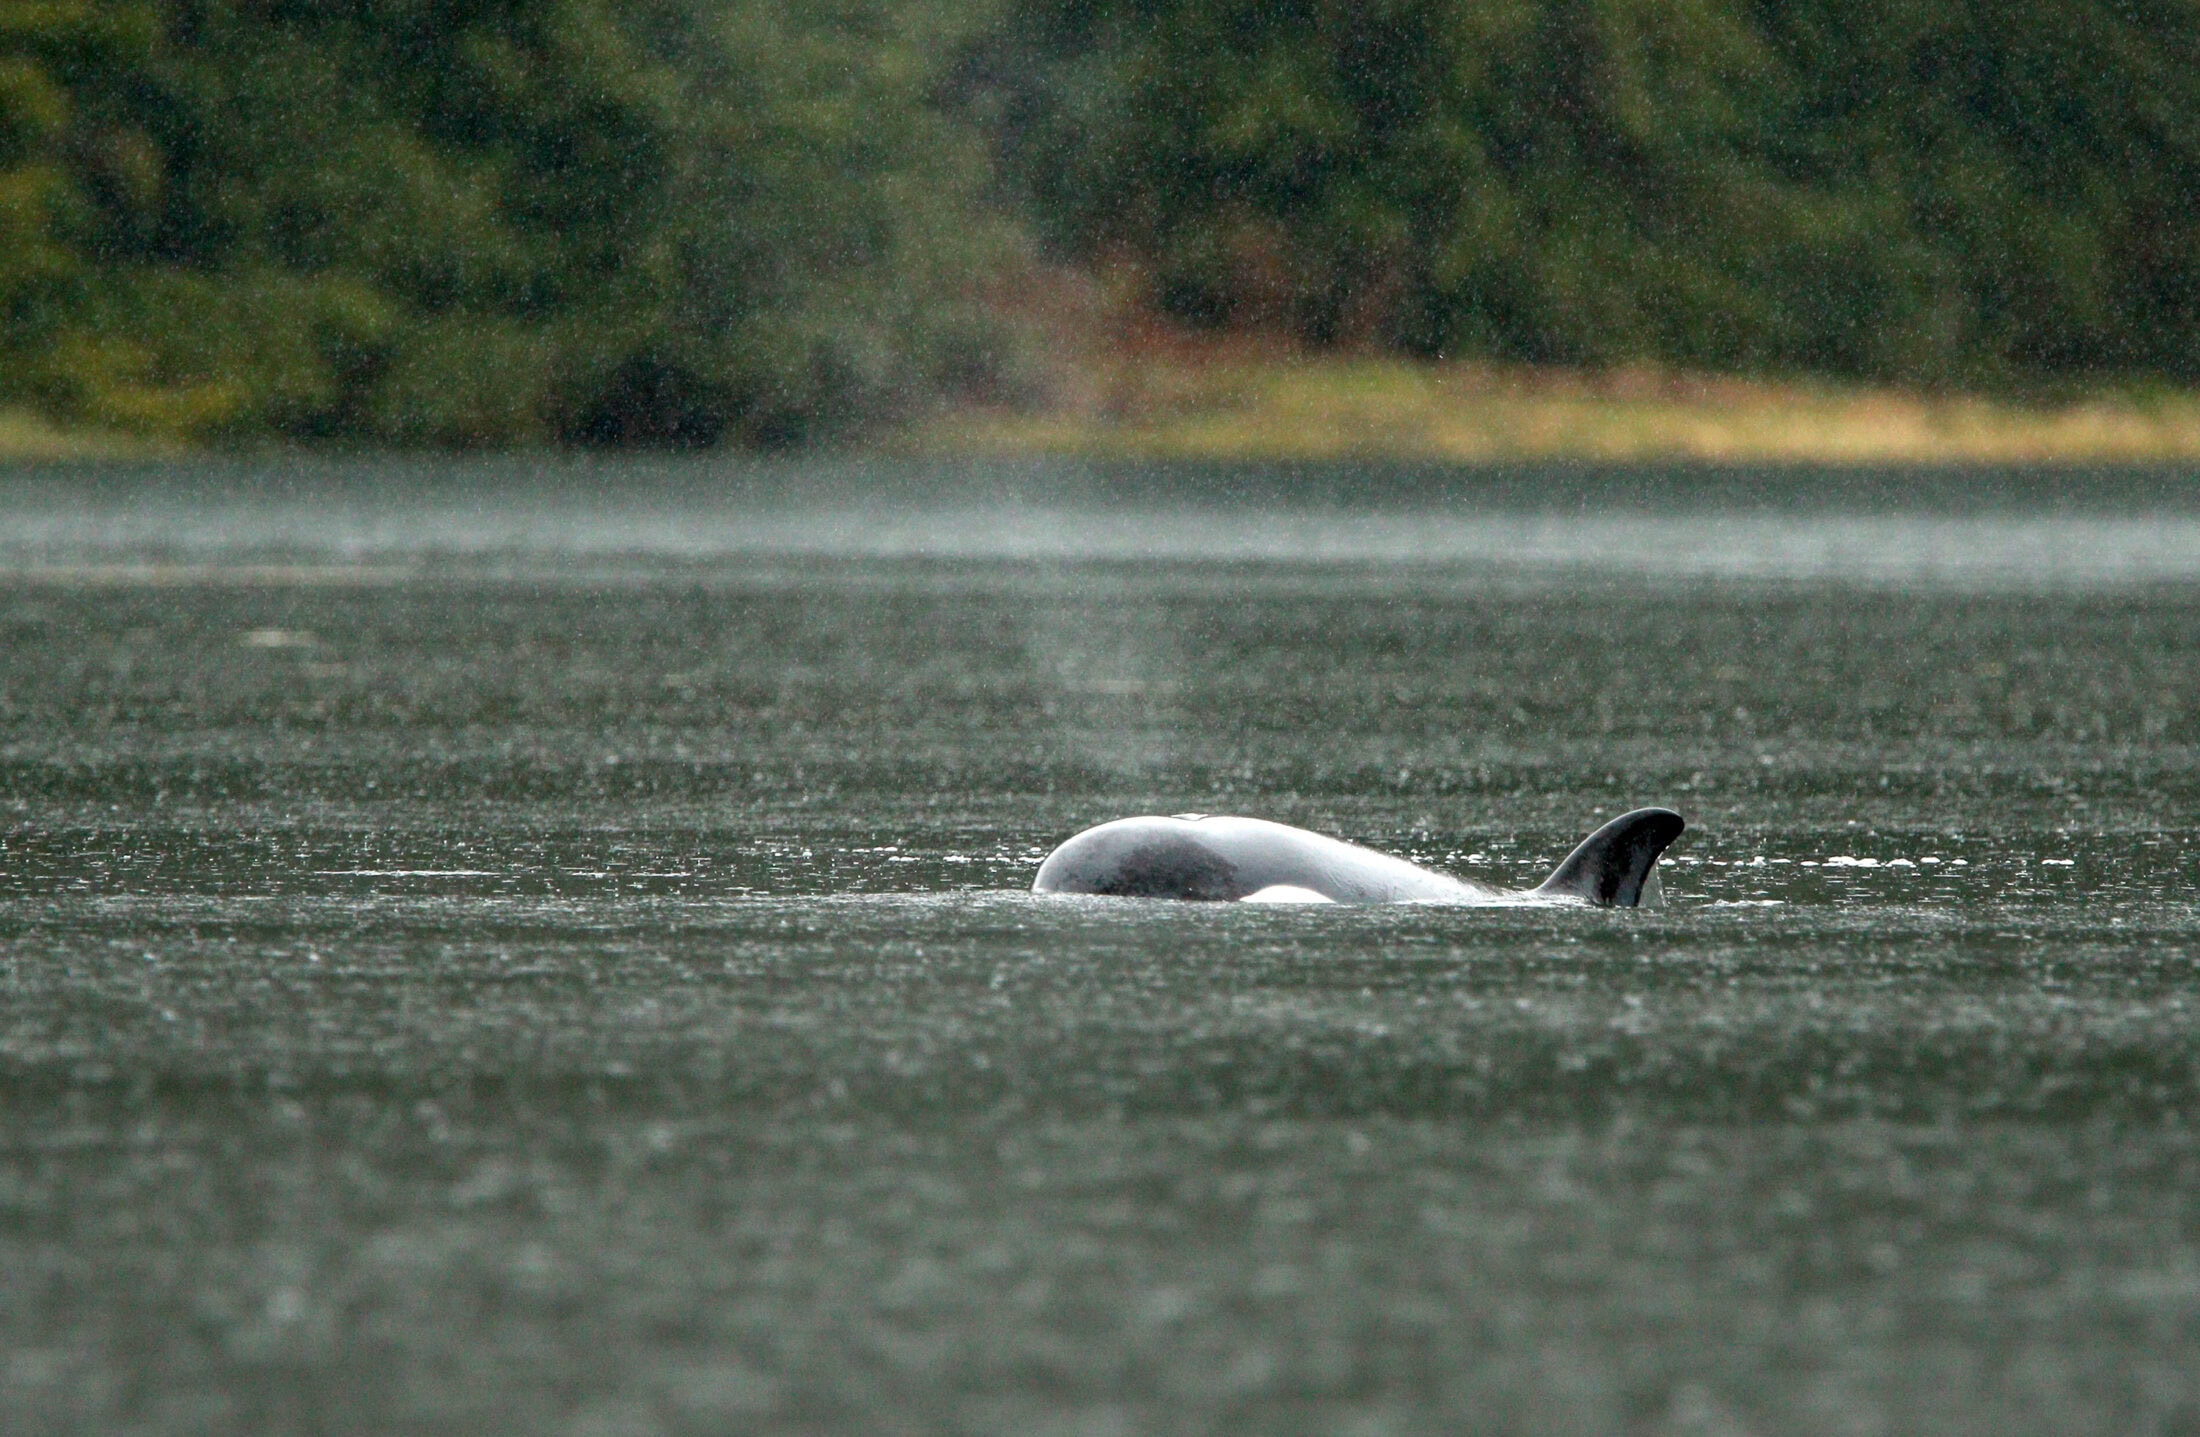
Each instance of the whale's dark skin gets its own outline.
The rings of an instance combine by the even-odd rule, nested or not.
[[[1583,841],[1539,888],[1523,891],[1497,889],[1461,880],[1376,851],[1287,825],[1243,817],[1189,815],[1128,817],[1085,830],[1057,847],[1042,863],[1033,885],[1035,892],[1214,901],[1491,904],[1545,902],[1634,907],[1655,891],[1654,866],[1658,857],[1686,826],[1680,814],[1649,807],[1613,819]]]

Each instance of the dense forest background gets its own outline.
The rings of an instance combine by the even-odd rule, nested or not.
[[[1013,301],[1049,265],[1131,276],[1135,302],[1188,324],[1275,332],[1312,346],[1597,366],[1627,362],[1984,387],[2200,381],[2200,0],[997,0],[989,7],[911,0],[5,0],[0,5],[0,399],[75,421],[217,441],[272,436],[409,444],[774,444],[854,432],[952,398],[1013,395],[1033,362]]]

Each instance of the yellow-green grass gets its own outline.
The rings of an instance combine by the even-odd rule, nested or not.
[[[1747,380],[1644,370],[1585,372],[1416,363],[1368,358],[1185,360],[1164,357],[1114,360],[1083,370],[1054,403],[1026,412],[964,410],[932,421],[906,437],[916,447],[932,453],[1051,453],[1160,458],[1316,459],[1366,457],[1443,460],[1566,459],[1824,463],[2087,463],[2200,459],[2200,393],[2113,394],[2035,403],[1813,382]]]
[[[137,458],[168,452],[168,447],[145,439],[116,432],[63,427],[32,411],[19,409],[0,409],[0,464],[90,459]]]
[[[1469,462],[1514,459],[1671,460],[1861,464],[2200,462],[2200,391],[2134,392],[2035,402],[1818,382],[1753,380],[1645,370],[1594,372],[1433,364],[1374,358],[1184,357],[1166,353],[1077,366],[1048,402],[1023,410],[966,408],[932,419],[889,440],[889,448],[936,454],[1063,454],[1133,458],[1244,459],[1394,458]],[[0,464],[153,456],[175,447],[128,434],[66,427],[28,410],[0,409]]]

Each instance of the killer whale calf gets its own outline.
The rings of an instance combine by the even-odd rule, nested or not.
[[[1032,887],[1038,893],[1254,902],[1518,904],[1551,902],[1629,908],[1657,898],[1656,860],[1687,826],[1679,813],[1647,807],[1614,818],[1584,839],[1538,888],[1507,890],[1477,884],[1325,835],[1261,819],[1190,814],[1123,818],[1082,831],[1061,844],[1042,862]]]

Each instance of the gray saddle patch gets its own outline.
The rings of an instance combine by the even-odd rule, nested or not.
[[[1236,866],[1202,845],[1183,839],[1157,838],[1134,847],[1089,887],[1081,884],[1075,890],[1101,895],[1227,901],[1241,897],[1244,890],[1238,879]]]

